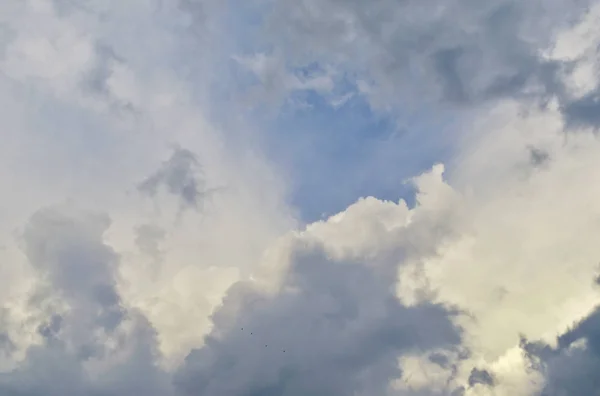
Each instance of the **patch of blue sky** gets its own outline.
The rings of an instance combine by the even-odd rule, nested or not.
[[[303,221],[310,222],[338,212],[361,197],[369,196],[396,201],[403,198],[412,206],[414,202],[414,189],[406,180],[430,168],[435,163],[448,161],[453,150],[449,131],[452,127],[451,117],[430,105],[404,112],[375,112],[364,96],[358,93],[355,75],[332,74],[333,86],[331,90],[319,90],[309,84],[302,90],[283,86],[282,102],[271,101],[260,95],[252,96],[253,88],[260,88],[260,79],[234,59],[233,55],[243,57],[270,53],[270,49],[259,33],[260,15],[254,7],[246,6],[228,13],[229,43],[236,43],[220,53],[219,68],[220,78],[215,79],[211,92],[210,111],[213,121],[224,126],[223,131],[247,127],[254,135],[251,140],[257,141],[271,163],[286,180],[289,191],[289,204],[296,208]],[[287,64],[287,72],[302,81],[327,75],[327,66],[316,63],[298,67]],[[240,138],[237,132],[229,133],[232,140]]]
[[[210,76],[200,75],[190,78],[190,89],[193,93],[195,80],[203,80],[202,90],[207,88],[205,84],[209,84],[209,100],[202,103],[203,110],[215,124],[221,126],[224,133],[231,134],[232,139],[237,139],[237,134],[231,129],[237,129],[239,120],[250,122],[258,128],[263,122],[266,104],[254,99],[250,94],[252,88],[260,85],[260,78],[239,63],[239,58],[250,57],[261,53],[270,54],[271,47],[261,35],[261,28],[263,20],[266,14],[265,9],[268,5],[256,0],[228,0],[221,21],[221,35],[218,40],[218,45],[211,54],[210,65]],[[205,70],[197,70],[198,74]]]
[[[447,160],[453,148],[444,137],[446,125],[442,122],[435,122],[431,114],[417,114],[406,118],[399,129],[397,112],[393,118],[388,114],[374,113],[363,96],[354,96],[338,107],[332,106],[327,99],[313,91],[296,92],[294,99],[286,105],[270,127],[267,142],[267,152],[272,161],[279,166],[291,185],[290,203],[297,208],[303,220],[308,222],[337,213],[361,197],[370,196],[393,201],[404,199],[412,206],[414,202],[414,189],[406,180],[430,168],[434,163]],[[305,106],[297,106],[300,101]]]

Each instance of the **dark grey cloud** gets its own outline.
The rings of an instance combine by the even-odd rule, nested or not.
[[[558,337],[556,348],[552,347],[542,342],[531,342],[524,339],[521,344],[523,350],[530,363],[531,369],[542,373],[545,381],[544,386],[538,395],[543,396],[568,396],[591,395],[597,394],[600,387],[600,308],[597,308],[585,318],[576,324],[569,330]]]
[[[390,380],[402,376],[396,359],[403,354],[442,348],[453,348],[461,342],[461,331],[450,321],[455,312],[441,305],[424,303],[409,307],[403,306],[394,295],[394,266],[391,262],[378,269],[371,267],[374,263],[332,260],[319,246],[306,247],[299,243],[292,256],[292,263],[283,281],[282,289],[276,295],[268,296],[262,294],[247,283],[241,282],[231,288],[221,308],[213,317],[215,328],[207,338],[205,347],[192,351],[177,376],[176,386],[184,395],[230,395],[235,396],[268,395],[296,396],[305,395],[386,395]]]
[[[494,378],[491,373],[486,370],[479,369],[473,368],[469,376],[468,381],[469,387],[473,387],[477,385],[494,386],[495,382]]]
[[[597,89],[592,92],[582,97],[566,102],[563,108],[563,112],[567,126],[572,128],[583,127],[592,127],[596,128],[600,127],[600,90]]]
[[[30,304],[38,304],[45,299],[61,299],[69,308],[49,312],[49,316],[37,329],[44,343],[29,346],[24,360],[12,371],[0,375],[0,394],[9,396],[57,396],[67,394],[77,396],[123,396],[137,394],[163,396],[171,394],[169,376],[156,367],[157,357],[155,334],[147,320],[137,312],[124,307],[116,287],[116,273],[119,257],[102,239],[110,223],[108,216],[96,213],[81,212],[64,207],[53,207],[39,210],[31,217],[23,233],[23,249],[31,265],[41,276],[47,287],[32,297]],[[86,364],[94,360],[114,359],[118,353],[122,355],[97,375],[91,375]],[[118,349],[111,349],[106,342],[110,339],[118,344]],[[124,322],[134,330],[125,332]]]
[[[200,164],[196,156],[192,151],[180,148],[176,148],[169,159],[164,162],[158,170],[142,182],[138,187],[139,191],[152,197],[156,195],[159,189],[164,189],[169,193],[178,197],[184,206],[197,209],[201,209],[204,199],[215,191],[214,189],[206,189],[206,185]]]
[[[28,348],[25,360],[14,370],[0,374],[0,394],[4,396],[61,396],[66,394],[76,396],[128,396],[136,394],[163,396],[173,395],[169,375],[156,367],[156,352],[152,347],[155,343],[155,336],[148,325],[141,319],[133,332],[123,341],[128,344],[121,347],[128,352],[126,359],[115,361],[97,376],[92,376],[84,365],[86,357],[69,351],[69,340],[61,339],[48,340],[42,345],[36,345]]]
[[[497,0],[483,2],[470,0],[432,0],[420,2],[408,1],[380,0],[368,2],[327,0],[323,1],[305,0],[285,0],[275,2],[271,26],[276,42],[280,44],[289,59],[301,64],[313,62],[329,62],[353,69],[375,82],[384,103],[397,100],[428,103],[434,97],[449,105],[472,106],[488,101],[508,97],[527,98],[544,103],[548,97],[557,96],[567,101],[562,77],[571,70],[575,61],[555,61],[542,56],[542,51],[551,47],[556,33],[574,24],[584,16],[592,2],[588,0],[531,1]]]
[[[191,352],[172,380],[172,375],[157,367],[158,352],[155,332],[144,316],[123,304],[116,285],[119,256],[102,240],[111,220],[106,215],[79,211],[64,207],[40,209],[32,216],[23,233],[23,249],[32,266],[42,275],[48,286],[31,301],[38,304],[45,298],[61,298],[70,309],[51,311],[37,329],[44,343],[28,347],[24,361],[13,371],[0,375],[0,395],[21,396],[56,396],[66,394],[77,396],[123,396],[137,394],[162,396],[213,395],[387,395],[390,381],[403,376],[397,358],[404,354],[436,351],[432,359],[442,365],[453,366],[442,351],[455,351],[461,344],[461,330],[451,321],[458,311],[442,305],[423,302],[413,306],[404,306],[395,296],[395,273],[401,252],[391,251],[369,261],[332,259],[320,245],[300,240],[294,245],[290,265],[284,275],[282,287],[276,295],[266,295],[247,281],[236,283],[229,291],[221,307],[213,316],[214,330],[206,337],[204,346]],[[104,369],[93,375],[89,372],[90,362],[111,361]],[[451,394],[452,388],[444,392],[407,391],[414,396]],[[156,237],[155,229],[147,228],[147,236]],[[116,349],[108,347],[107,340],[117,344]]]
[[[114,329],[122,319],[123,313],[115,286],[115,273],[119,258],[112,249],[103,243],[103,235],[110,223],[108,216],[101,214],[71,213],[53,208],[40,209],[32,216],[23,233],[24,250],[30,263],[51,285],[53,290],[58,292],[73,305],[73,309],[86,314],[88,320],[92,320],[98,325],[107,330]]]
[[[529,147],[530,161],[532,166],[536,167],[540,167],[546,165],[550,159],[550,154],[545,150],[540,148],[534,147]]]

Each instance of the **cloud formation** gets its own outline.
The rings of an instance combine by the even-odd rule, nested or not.
[[[353,1],[323,0],[249,2],[238,8],[211,1],[111,1],[7,0],[0,5],[0,114],[3,120],[0,154],[0,303],[0,396],[230,395],[541,396],[594,394],[598,385],[599,313],[597,236],[600,231],[600,144],[597,140],[599,4],[591,0],[532,1]],[[415,200],[362,197],[336,215],[303,225],[287,195],[293,184],[264,153],[266,118],[241,110],[238,99],[247,97],[247,81],[239,77],[240,66],[257,75],[258,92],[275,101],[252,100],[271,112],[296,111],[297,92],[330,110],[329,117],[358,95],[367,98],[373,112],[381,112],[396,122],[416,110],[430,118],[454,113],[451,160],[417,172],[409,181]],[[227,186],[227,192],[211,195],[211,205],[202,205],[213,187]],[[392,175],[400,173],[383,159],[380,166]]]
[[[398,357],[410,353],[426,353],[439,350],[453,351],[460,344],[461,330],[450,320],[458,313],[451,307],[425,302],[406,307],[395,296],[395,278],[398,262],[411,248],[386,242],[405,233],[407,208],[401,205],[390,204],[389,212],[398,211],[392,219],[369,219],[364,213],[378,214],[380,202],[360,201],[340,219],[321,224],[301,235],[292,236],[283,247],[288,260],[276,264],[285,266],[276,290],[266,295],[251,284],[240,283],[231,288],[220,310],[213,317],[215,328],[206,340],[205,346],[190,353],[177,382],[189,394],[280,394],[285,395],[320,394],[386,394],[392,380],[400,377],[402,372],[398,364]],[[357,236],[346,252],[328,240],[338,238],[341,245],[348,242],[345,232],[362,228],[377,232],[382,240],[376,241],[367,233]],[[331,233],[324,239],[320,232]]]
[[[420,109],[422,105],[439,100],[459,108],[471,108],[490,101],[513,97],[538,101],[557,96],[566,102],[567,112],[574,117],[585,117],[587,98],[578,98],[572,102],[564,87],[563,76],[570,73],[577,59],[554,59],[544,54],[554,45],[556,36],[581,21],[594,1],[522,2],[500,0],[483,3],[466,0],[446,1],[431,1],[420,3],[383,0],[367,3],[356,1],[305,1],[273,1],[274,10],[269,20],[273,39],[297,66],[312,62],[322,62],[344,74],[349,68],[358,74],[357,89],[368,96],[375,107],[388,111],[393,104]]]
[[[206,190],[197,158],[193,153],[188,150],[178,148],[174,150],[170,158],[162,164],[161,168],[144,180],[138,187],[139,191],[152,197],[156,196],[162,186],[167,192],[180,198],[184,206],[200,209],[198,207],[211,191]]]
[[[39,319],[38,341],[27,348],[22,359],[14,369],[0,377],[0,393],[7,395],[58,395],[66,393],[83,396],[100,394],[123,395],[138,393],[153,395],[168,395],[170,387],[168,376],[157,369],[155,336],[152,328],[143,317],[125,307],[116,289],[118,256],[103,240],[103,235],[110,223],[106,215],[91,213],[78,213],[66,208],[43,208],[32,216],[24,232],[24,251],[30,264],[38,273],[40,282],[47,285],[48,292],[35,295],[26,303],[33,312],[46,305],[50,306]]]

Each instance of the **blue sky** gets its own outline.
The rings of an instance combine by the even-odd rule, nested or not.
[[[374,109],[368,98],[357,90],[358,75],[349,70],[347,75],[335,78],[332,92],[320,92],[313,89],[291,90],[273,102],[263,96],[246,96],[261,85],[260,78],[242,66],[233,58],[273,53],[275,40],[265,34],[264,25],[269,18],[269,2],[230,2],[230,8],[224,18],[227,34],[221,49],[226,49],[212,58],[221,77],[215,80],[209,105],[214,121],[221,125],[231,125],[231,109],[235,109],[236,119],[241,113],[245,123],[250,123],[261,150],[280,172],[289,188],[286,200],[299,214],[301,221],[307,223],[336,213],[363,196],[372,196],[391,201],[406,200],[410,205],[414,204],[414,188],[407,182],[409,178],[449,159],[459,131],[456,126],[457,115],[461,110],[451,111],[428,100],[410,98],[412,108]],[[319,61],[306,64],[290,63],[290,72],[298,76],[309,78],[325,70],[328,64]],[[341,106],[332,103],[347,94],[349,98]],[[399,98],[413,93],[399,93]]]
[[[443,126],[429,124],[428,120],[416,119],[404,128],[399,127],[396,119],[385,113],[374,113],[364,99],[359,96],[351,99],[337,109],[313,91],[301,96],[309,108],[299,108],[294,104],[284,106],[276,119],[268,127],[267,150],[269,156],[283,171],[292,184],[291,203],[299,208],[304,220],[308,222],[318,219],[322,215],[329,216],[338,212],[361,197],[370,196],[393,201],[404,199],[412,204],[414,193],[412,186],[405,182],[412,176],[430,168],[434,163],[444,161],[449,154],[450,146],[445,140]]]
[[[279,98],[272,102],[264,96],[249,96],[248,101],[244,101],[251,91],[262,86],[259,78],[232,59],[221,59],[219,69],[224,77],[214,87],[211,105],[215,122],[222,125],[231,123],[231,108],[253,126],[255,137],[264,153],[279,171],[289,187],[287,201],[298,211],[302,221],[308,223],[336,213],[362,197],[369,196],[395,201],[404,198],[411,206],[414,202],[414,190],[407,179],[428,169],[437,162],[445,162],[451,155],[458,131],[455,124],[456,115],[433,103],[419,105],[419,110],[395,108],[393,111],[373,108],[367,97],[357,91],[355,76],[350,75],[335,82],[333,90],[345,101],[340,105],[334,102],[337,97],[313,89],[291,90],[288,97]],[[252,40],[257,34],[256,16],[247,17],[245,12],[235,12],[229,15],[233,18],[233,30],[238,38],[232,51],[238,56],[250,56],[268,50],[268,46],[256,46],[257,42]],[[323,71],[325,67],[316,62],[308,65],[292,69],[298,76],[310,76]]]

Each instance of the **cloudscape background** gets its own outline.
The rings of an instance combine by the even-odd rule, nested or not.
[[[596,133],[600,125],[600,3],[592,0],[414,0],[5,0],[0,3],[0,302],[0,396],[307,396],[493,396],[584,396],[598,394],[600,385],[600,146]]]

